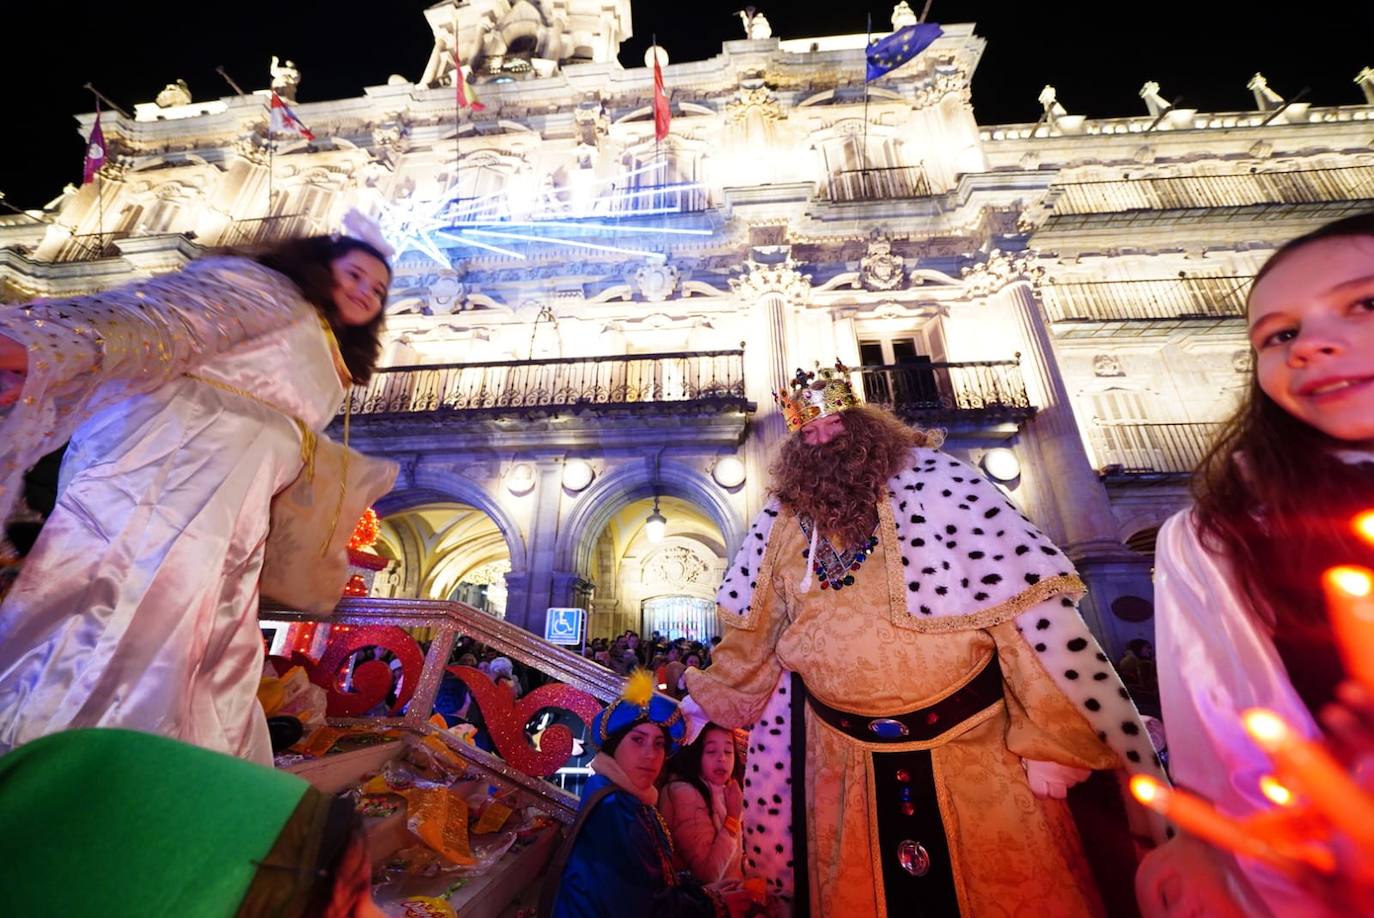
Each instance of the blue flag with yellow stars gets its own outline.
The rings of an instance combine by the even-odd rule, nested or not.
[[[871,81],[895,69],[916,56],[943,34],[941,27],[933,23],[918,23],[903,28],[867,46],[867,58],[866,81]]]

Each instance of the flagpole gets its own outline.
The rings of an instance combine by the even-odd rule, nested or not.
[[[101,173],[105,164],[108,160],[108,144],[104,143],[105,152],[102,156],[100,166],[93,174],[97,197],[98,226],[97,241],[97,258],[103,257],[105,251],[104,232],[104,195],[103,178]],[[101,111],[100,104],[104,96],[89,83],[85,86],[96,96],[96,123],[99,123]]]
[[[453,191],[460,195],[464,194],[459,182],[459,169],[463,169],[463,107],[458,102],[458,94],[460,90],[458,83],[463,77],[463,56],[458,53],[458,0],[453,0]],[[466,94],[466,88],[461,90]]]
[[[867,71],[869,47],[872,43],[872,32],[871,11],[867,18],[865,51],[863,63],[864,67],[863,98],[863,121],[861,137],[860,180],[861,192],[867,200],[868,182],[867,159],[868,108],[869,104],[868,77]]]
[[[82,88],[89,90],[97,99],[105,104],[108,108],[112,109],[128,120],[133,120],[133,116],[123,109],[102,93],[88,81]]]

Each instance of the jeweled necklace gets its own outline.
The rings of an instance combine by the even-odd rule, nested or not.
[[[800,516],[799,523],[810,544],[815,546],[816,557],[812,558],[810,548],[802,550],[802,556],[808,560],[814,573],[820,580],[821,589],[839,590],[854,583],[854,573],[858,571],[873,549],[879,542],[876,525],[873,533],[861,547],[849,549],[842,553],[838,552],[825,537],[813,538],[814,523],[808,517]]]

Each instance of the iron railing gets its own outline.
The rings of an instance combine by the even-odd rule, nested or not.
[[[1200,463],[1224,426],[1222,422],[1122,422],[1096,419],[1089,432],[1098,461],[1098,469],[1101,474],[1139,475],[1191,473]]]
[[[126,231],[113,231],[104,233],[86,234],[74,234],[64,240],[50,260],[54,263],[67,263],[89,261],[110,257],[118,257],[121,253],[116,244],[118,240],[128,238],[131,234]]]
[[[951,420],[976,414],[1027,417],[1033,412],[1017,360],[948,363],[944,362],[863,367],[856,369],[865,400],[888,408],[901,417],[912,420]]]
[[[1358,165],[1293,171],[1158,177],[1077,182],[1059,185],[1053,209],[1057,215],[1112,213],[1136,210],[1159,210],[1228,207],[1267,204],[1291,204],[1364,200],[1374,195],[1374,166]]]
[[[642,184],[631,182],[598,190],[583,202],[575,198],[567,190],[552,193],[545,199],[530,203],[527,212],[516,215],[511,209],[509,196],[498,192],[455,199],[446,213],[453,226],[461,227],[470,224],[487,224],[530,219],[544,220],[601,217],[629,217],[658,214],[699,212],[707,209],[709,202],[708,192],[700,183],[690,182]]]
[[[1245,316],[1245,295],[1250,283],[1249,276],[1219,276],[1044,284],[1040,291],[1049,321],[1119,321],[1182,318],[1186,317],[1239,318]]]
[[[897,166],[833,172],[828,178],[828,200],[836,202],[869,201],[925,197],[932,195],[930,184],[922,166]]]
[[[745,400],[743,350],[697,352],[396,367],[378,371],[367,386],[353,390],[352,413],[366,415],[447,412],[494,412],[537,409],[576,409],[598,406],[645,406],[704,401],[743,404]]]
[[[240,246],[255,245],[324,232],[323,226],[317,219],[305,214],[283,214],[274,216],[237,220],[226,227],[215,244],[221,246]]]

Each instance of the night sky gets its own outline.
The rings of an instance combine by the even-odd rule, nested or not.
[[[153,0],[124,4],[38,2],[8,4],[0,17],[0,82],[5,92],[5,126],[0,147],[0,190],[14,206],[36,207],[56,196],[65,182],[79,180],[83,145],[71,115],[93,109],[91,97],[80,87],[89,80],[126,109],[152,99],[166,83],[185,78],[198,102],[230,93],[213,68],[221,64],[247,91],[266,87],[270,55],[293,59],[303,73],[300,102],[357,96],[365,86],[383,84],[392,72],[418,80],[433,44],[422,12],[427,2],[243,0],[230,4]],[[1286,18],[1259,12],[1262,5],[1224,0],[1141,3],[1023,2],[935,0],[929,19],[938,22],[973,22],[989,44],[973,83],[973,101],[980,124],[1036,120],[1041,112],[1036,96],[1045,82],[1056,84],[1059,100],[1071,113],[1102,117],[1145,113],[1137,91],[1146,78],[1161,82],[1163,96],[1206,111],[1250,109],[1253,98],[1244,85],[1255,70],[1264,72],[1271,86],[1288,99],[1310,86],[1306,100],[1315,105],[1361,102],[1353,77],[1363,66],[1374,66],[1374,2],[1320,0],[1288,5]],[[640,66],[652,32],[677,63],[718,54],[721,42],[743,37],[735,0],[636,0],[633,37],[621,47],[625,66]],[[892,3],[756,2],[782,39],[863,31],[866,8],[879,30],[888,27]]]

